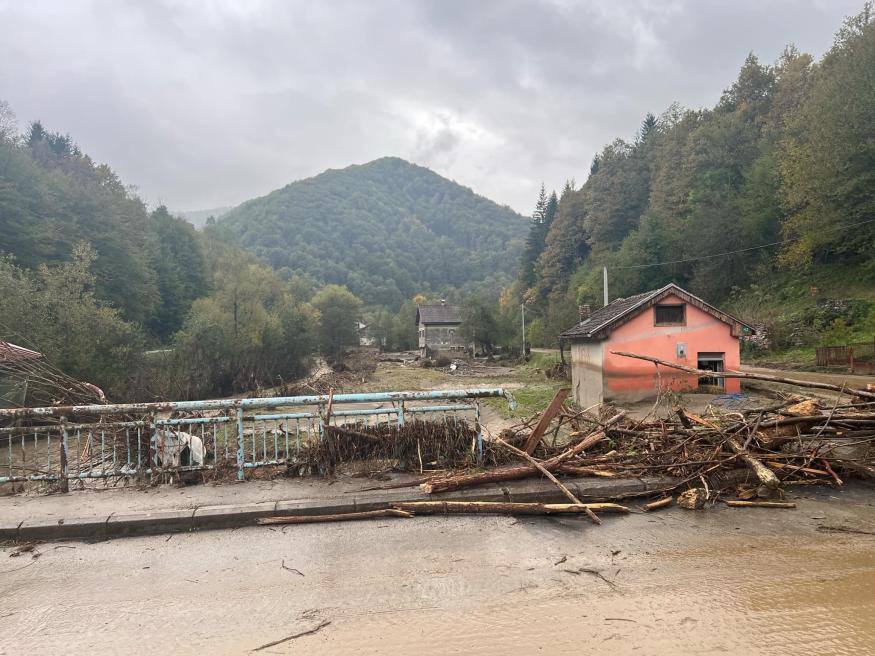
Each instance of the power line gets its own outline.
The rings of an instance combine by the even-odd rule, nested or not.
[[[796,237],[788,239],[782,240],[726,252],[670,261],[646,264],[619,266],[608,267],[613,270],[641,269],[674,264],[686,263],[710,259],[730,255],[737,254],[780,245],[800,240],[803,237]],[[875,222],[875,219],[870,219],[865,221],[828,228],[824,228],[823,231],[836,230],[855,227]]]

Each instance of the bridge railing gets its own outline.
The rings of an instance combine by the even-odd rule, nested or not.
[[[514,399],[501,388],[470,389],[346,394],[170,402],[0,409],[0,483],[35,481],[62,481],[120,477],[142,477],[167,472],[225,470],[243,481],[246,469],[294,463],[305,445],[322,439],[326,427],[352,424],[366,429],[382,423],[402,426],[413,418],[439,419],[452,416],[469,422],[476,431],[476,448],[482,453],[479,399],[504,396],[512,405]]]

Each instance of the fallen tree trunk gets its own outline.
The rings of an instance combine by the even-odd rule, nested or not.
[[[402,502],[393,504],[393,508],[418,515],[423,514],[500,514],[523,515],[570,514],[584,514],[588,512],[628,513],[629,509],[622,505],[611,503],[561,504],[498,502],[456,501],[416,501],[414,502]]]
[[[610,478],[620,476],[617,472],[599,469],[599,468],[562,464],[557,467],[556,472],[576,476],[590,476]]]
[[[298,515],[280,516],[260,518],[256,520],[257,524],[262,525],[270,525],[293,524],[328,522],[351,521],[363,519],[383,518],[390,517],[410,518],[413,515],[409,512],[392,508],[367,511],[325,515]]]
[[[582,505],[579,499],[547,469],[539,462],[526,452],[518,449],[497,437],[497,442],[526,460],[557,486],[562,493],[575,505]],[[601,520],[591,510],[585,509],[587,515],[595,524],[601,525]]]
[[[478,485],[522,479],[538,475],[541,471],[538,467],[530,465],[525,466],[505,468],[471,474],[466,474],[433,479],[424,483],[420,486],[423,491],[430,494],[445,492]],[[540,463],[544,469],[552,472],[565,461],[605,439],[605,431],[607,427],[623,418],[627,413],[623,411],[613,417],[604,424],[604,428],[589,435],[572,448],[552,458]]]
[[[729,437],[723,442],[752,470],[762,484],[769,488],[774,489],[780,487],[780,481],[774,472],[773,472],[761,462],[750,454],[736,439]],[[716,435],[713,437],[704,436],[710,441],[716,444],[720,442],[719,437]]]
[[[721,378],[741,378],[785,384],[814,389],[821,389],[843,393],[847,395],[875,399],[875,392],[850,388],[826,383],[786,378],[764,374],[726,370],[719,373]],[[690,374],[705,377],[714,377],[714,371],[702,370],[653,357],[619,351],[611,351],[612,354],[653,362],[655,364],[683,371]]]

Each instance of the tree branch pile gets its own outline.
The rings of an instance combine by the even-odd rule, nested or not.
[[[523,461],[516,465],[475,472],[452,473],[430,479],[420,486],[427,493],[434,494],[486,484],[533,477],[564,475],[619,478],[664,477],[671,481],[660,493],[669,494],[704,485],[734,470],[746,471],[753,486],[752,496],[769,498],[781,495],[780,487],[787,483],[840,485],[853,475],[875,479],[875,401],[870,390],[850,390],[835,385],[828,388],[840,392],[833,407],[821,408],[815,400],[796,395],[782,403],[735,412],[710,412],[705,419],[676,406],[668,417],[649,417],[643,420],[628,419],[623,412],[607,419],[592,413],[572,410],[567,403],[559,410],[548,408],[553,417],[535,416],[502,433],[498,444],[529,445],[535,428],[542,437],[532,450],[537,460],[513,446],[507,448]],[[782,383],[809,387],[807,382],[781,378]],[[565,429],[568,440],[558,445],[555,436]],[[809,386],[824,390],[826,384],[815,383]]]

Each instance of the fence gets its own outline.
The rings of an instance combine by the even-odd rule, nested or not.
[[[834,366],[847,367],[851,373],[875,373],[875,339],[871,342],[855,343],[842,346],[824,346],[816,348],[816,365],[822,367],[829,367]]]
[[[321,439],[327,426],[350,422],[366,427],[381,423],[403,426],[410,417],[461,417],[474,425],[477,453],[483,453],[479,398],[504,397],[514,406],[512,397],[499,387],[418,392],[395,392],[151,403],[0,409],[0,447],[6,451],[6,475],[0,476],[0,483],[31,481],[62,481],[62,490],[68,480],[144,476],[165,472],[235,469],[237,480],[243,480],[247,469],[293,463],[304,445]],[[364,404],[381,404],[377,407],[360,407]]]

